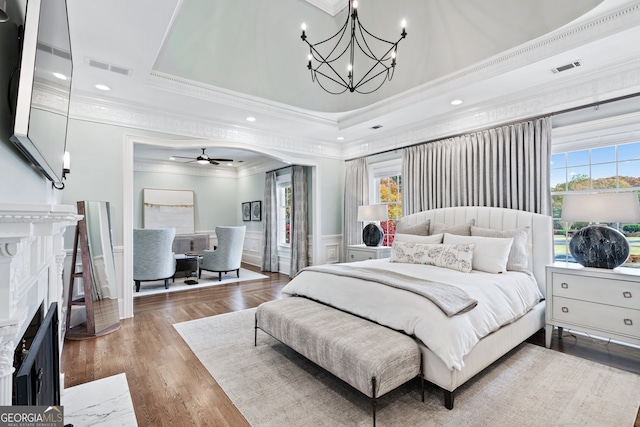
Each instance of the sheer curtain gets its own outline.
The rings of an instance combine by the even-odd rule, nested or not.
[[[264,193],[264,204],[263,235],[262,260],[261,270],[268,272],[278,272],[277,231],[277,200],[276,171],[267,172]]]
[[[549,173],[551,134],[550,117],[545,117],[537,120],[518,123],[403,149],[403,214],[406,215],[430,209],[455,206],[488,206],[509,208],[551,215]]]
[[[291,236],[291,256],[290,277],[293,278],[300,270],[308,265],[308,200],[307,175],[305,166],[292,166],[291,173],[292,187],[291,226],[290,234]]]
[[[343,234],[343,240],[344,244],[343,253],[346,254],[346,250],[348,245],[358,244],[362,243],[362,229],[357,220],[357,216],[358,206],[369,204],[369,185],[368,166],[366,158],[361,158],[352,160],[346,162],[345,174],[344,205]]]

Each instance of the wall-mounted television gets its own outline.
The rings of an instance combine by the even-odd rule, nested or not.
[[[13,134],[10,139],[29,160],[54,184],[62,182],[64,158],[71,87],[72,61],[66,0],[27,0],[25,21],[19,32],[20,53],[17,94],[14,112],[14,123]]]

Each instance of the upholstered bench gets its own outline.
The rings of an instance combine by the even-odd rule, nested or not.
[[[289,297],[279,300],[271,301],[261,304],[257,309],[255,319],[255,345],[257,345],[257,330],[260,329],[272,336],[358,390],[372,399],[373,423],[375,427],[376,399],[419,375],[422,385],[422,398],[424,402],[424,381],[422,373],[421,353],[415,340],[408,336],[375,323],[302,297]]]

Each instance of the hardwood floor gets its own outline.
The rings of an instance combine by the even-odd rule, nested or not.
[[[247,422],[179,335],[172,325],[181,322],[255,307],[265,301],[279,298],[281,289],[289,280],[288,276],[276,273],[264,273],[270,278],[173,293],[134,298],[134,318],[122,320],[120,331],[93,340],[65,341],[62,358],[62,370],[65,374],[65,388],[125,372],[139,426],[249,426]],[[572,336],[566,333],[562,340],[554,335],[552,349],[590,359],[604,364],[640,373],[640,351],[611,343],[607,345],[583,336]],[[529,339],[532,344],[544,346],[544,333],[540,332]],[[640,410],[634,426],[640,427]],[[247,269],[259,271],[257,267],[242,265]]]

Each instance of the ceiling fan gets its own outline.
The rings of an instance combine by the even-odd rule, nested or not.
[[[202,148],[202,154],[198,155],[194,160],[192,157],[172,156],[175,158],[179,158],[190,159],[190,161],[185,163],[196,162],[200,164],[209,164],[218,165],[222,162],[233,162],[233,160],[231,159],[210,158],[205,152],[206,148]]]

